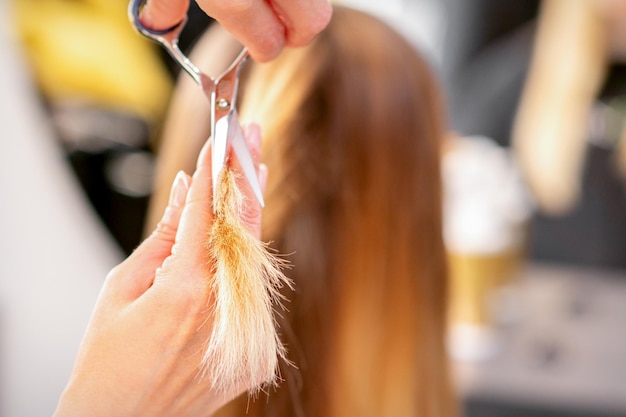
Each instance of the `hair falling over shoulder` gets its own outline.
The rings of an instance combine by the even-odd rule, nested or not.
[[[336,7],[329,27],[308,47],[288,50],[270,64],[253,64],[242,83],[242,118],[259,122],[264,130],[263,158],[270,171],[262,236],[294,265],[287,273],[297,290],[287,295],[290,300],[278,320],[291,365],[282,365],[280,386],[253,402],[244,396],[224,409],[220,415],[333,417],[398,416],[442,417],[456,414],[444,345],[446,306],[446,270],[441,228],[441,194],[439,159],[445,121],[439,87],[423,57],[399,35],[377,19],[351,9]]]

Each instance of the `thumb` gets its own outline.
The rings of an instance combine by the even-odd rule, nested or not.
[[[187,0],[182,1],[160,0],[148,0],[141,11],[140,16],[141,22],[147,27],[153,30],[165,30],[173,27],[179,23],[185,18],[187,10],[189,7],[189,1]]]

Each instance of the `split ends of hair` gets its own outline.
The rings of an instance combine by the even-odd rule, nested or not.
[[[214,326],[201,365],[201,375],[209,379],[214,390],[226,393],[246,389],[253,395],[265,388],[276,384],[279,378],[278,369],[279,359],[285,359],[286,350],[279,337],[274,313],[283,308],[284,297],[281,292],[283,287],[293,288],[293,284],[282,272],[288,263],[276,254],[264,243],[251,233],[243,222],[245,205],[250,203],[238,187],[236,174],[228,166],[220,175],[215,203],[215,217],[207,244],[208,254],[214,265],[211,283],[215,301],[213,306]]]

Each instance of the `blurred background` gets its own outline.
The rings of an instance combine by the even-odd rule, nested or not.
[[[445,88],[451,132],[443,158],[445,237],[449,253],[451,284],[449,350],[466,417],[567,416],[605,417],[626,416],[626,144],[622,141],[626,106],[626,0],[388,0],[351,0],[341,2],[379,15],[405,35],[427,56]],[[126,16],[127,0],[0,0],[0,145],[0,232],[0,416],[51,415],[67,378],[98,291],[106,273],[139,243],[152,181],[159,131],[178,70],[160,49],[134,32]],[[189,25],[180,42],[187,51],[211,21],[192,4]]]

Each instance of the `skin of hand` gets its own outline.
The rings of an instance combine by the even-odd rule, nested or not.
[[[599,9],[607,29],[609,46],[612,59],[621,63],[626,62],[626,0],[596,0],[599,6]]]
[[[252,58],[260,62],[268,61],[276,57],[285,46],[294,47],[307,45],[330,21],[332,8],[328,0],[197,0],[198,5],[210,16],[216,20],[249,50]],[[154,30],[162,30],[172,27],[183,19],[189,6],[189,0],[148,0],[140,15],[143,24]]]
[[[208,416],[236,396],[260,382],[253,381],[234,392],[214,392],[206,380],[200,378],[199,366],[212,329],[210,277],[212,268],[206,244],[213,219],[211,183],[211,149],[207,142],[198,159],[196,170],[192,178],[181,171],[174,180],[169,203],[156,230],[124,261],[112,270],[105,281],[82,343],[68,384],[59,402],[55,417],[86,416],[109,417],[188,416]],[[249,201],[242,219],[250,231],[259,237],[261,209],[245,179],[238,163],[233,159],[231,166],[240,177],[238,185]],[[244,131],[263,189],[267,178],[266,166],[259,165],[261,133],[258,125],[250,125]]]

